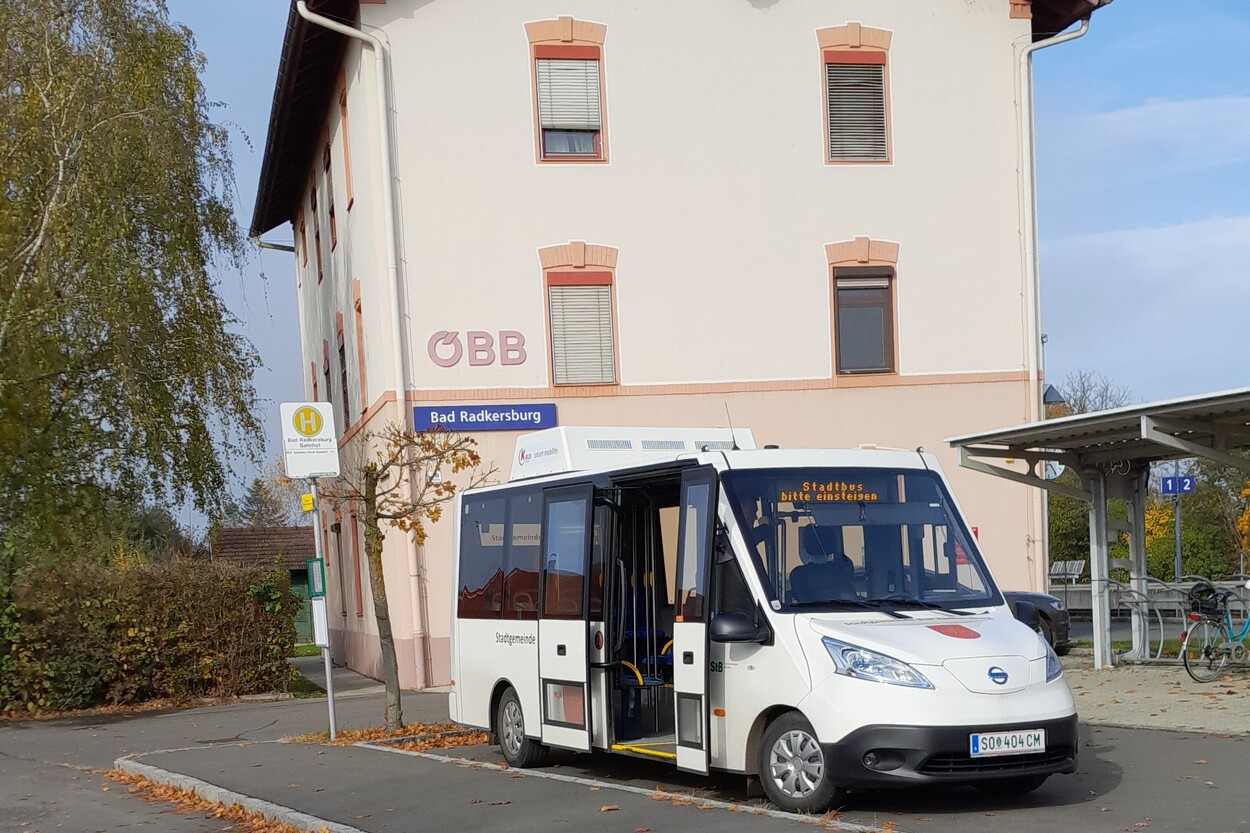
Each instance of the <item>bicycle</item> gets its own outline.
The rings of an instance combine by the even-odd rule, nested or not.
[[[1188,617],[1192,622],[1182,637],[1181,651],[1185,669],[1194,680],[1200,682],[1212,682],[1220,676],[1229,662],[1244,663],[1247,658],[1247,648],[1244,640],[1250,633],[1250,617],[1245,621],[1235,637],[1229,602],[1235,595],[1233,591],[1218,589],[1208,582],[1199,582],[1188,594],[1190,610]],[[1250,589],[1250,581],[1245,585]]]

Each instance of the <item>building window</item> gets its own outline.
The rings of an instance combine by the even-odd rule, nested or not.
[[[341,609],[341,616],[346,618],[347,612],[347,603],[346,584],[343,558],[342,537],[340,524],[335,524],[340,530],[336,535],[336,545],[335,558],[337,569],[339,584],[339,597]]]
[[[586,385],[613,384],[617,382],[616,359],[615,307],[613,294],[617,249],[575,241],[568,244],[540,249],[539,254],[544,271],[544,286],[547,301],[551,373],[555,385]]]
[[[857,23],[849,23],[844,26],[818,30],[824,73],[826,144],[826,161],[831,163],[890,162],[887,59],[890,36],[888,31],[866,28]]]
[[[604,123],[604,89],[602,67],[602,46],[606,32],[606,26],[561,17],[557,19],[526,24],[527,35],[530,41],[534,83],[538,160],[550,162],[571,161],[603,161],[607,159]]]
[[[365,359],[363,345],[363,316],[360,283],[360,279],[354,279],[352,285],[355,333],[355,342],[358,365],[360,404],[360,409],[362,416],[368,406],[365,365]]]
[[[361,564],[360,543],[361,530],[356,514],[351,514],[351,521],[353,552],[353,564],[355,597],[356,617],[363,617],[364,613],[363,602],[363,588]],[[344,601],[344,615],[346,615],[346,601]]]
[[[553,273],[548,280],[548,304],[550,323],[553,378],[556,385],[615,383],[615,373],[611,281],[610,273]]]
[[[835,376],[897,372],[896,303],[895,285],[899,248],[897,243],[858,237],[851,240],[825,245],[831,278],[833,357]]]
[[[303,208],[301,207],[298,218],[298,227],[300,235],[300,246],[302,258],[302,265],[306,266],[308,261],[308,250],[306,238],[305,223],[305,217]]]
[[[333,185],[333,178],[331,168],[331,146],[329,142],[324,145],[323,160],[327,209],[332,252],[337,246],[337,231],[335,213],[335,205]]]
[[[561,157],[600,157],[601,112],[599,58],[553,57],[536,59],[536,71],[539,120],[542,138],[541,152],[544,158]]]
[[[331,370],[328,341],[323,339],[323,349],[322,372],[324,382],[325,402],[332,402]]]
[[[888,267],[834,269],[837,358],[837,372],[841,374],[893,372],[894,368],[893,341],[893,270]]]
[[[339,109],[340,113],[340,122],[343,145],[343,156],[346,192],[347,201],[346,210],[350,212],[354,202],[351,171],[349,138],[347,112],[347,94],[345,82],[340,75]]]
[[[317,278],[319,284],[323,278],[323,272],[318,204],[315,180],[311,188],[311,210],[313,222],[314,234],[313,233]]]
[[[341,329],[338,334],[338,358],[342,399],[342,410],[344,422],[344,431],[352,422],[349,398],[348,378],[344,335]]]

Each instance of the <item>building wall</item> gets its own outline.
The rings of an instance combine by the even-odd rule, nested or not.
[[[961,472],[941,441],[946,436],[1031,419],[1027,280],[1018,177],[1017,49],[1029,41],[1029,21],[1010,18],[1007,3],[914,0],[613,2],[586,0],[556,6],[537,0],[392,1],[361,5],[362,23],[381,28],[390,44],[397,199],[407,368],[405,403],[557,402],[561,424],[725,425],[725,407],[761,441],[791,446],[922,445],[939,454],[1004,586],[1040,587],[1040,501],[1025,489]],[[374,62],[354,41],[345,48],[346,133],[335,88],[326,110],[339,245],[330,251],[322,197],[323,278],[296,252],[306,389],[311,397],[315,362],[319,396],[341,402],[335,320],[342,314],[352,425],[346,426],[344,453],[351,452],[364,430],[397,418]],[[534,94],[526,23],[562,15],[606,25],[602,62],[609,161],[595,165],[535,162]],[[540,249],[579,241],[613,249],[618,384],[591,388],[554,387],[548,366],[547,315]],[[887,32],[891,162],[879,164],[826,164],[822,58],[816,31],[852,22]],[[896,245],[896,374],[849,378],[833,373],[830,265],[825,246],[862,237]],[[422,555],[395,531],[386,536],[386,579],[404,684],[446,683],[450,591],[450,526],[436,525]],[[343,522],[348,612],[335,620],[337,580],[329,580],[336,655],[369,674],[377,672],[376,632],[367,585],[357,606],[349,524]],[[523,333],[525,363],[439,366],[428,350],[438,332]],[[426,558],[433,679],[424,680],[417,558]],[[476,434],[483,456],[508,476],[515,432]],[[332,385],[324,391],[323,341],[329,346]],[[310,171],[325,194],[321,150]],[[350,157],[352,204],[348,210],[345,153]]]
[[[544,297],[536,249],[577,239],[619,249],[616,279],[622,385],[830,377],[829,275],[823,245],[861,235],[899,243],[898,284],[899,371],[906,374],[1018,370],[1024,367],[1021,246],[1017,190],[1013,39],[1028,37],[1028,21],[1010,19],[1002,4],[883,2],[786,2],[760,10],[749,3],[697,2],[633,6],[590,1],[558,9],[608,26],[603,53],[609,164],[535,164],[529,48],[522,22],[556,16],[550,3],[508,0],[471,5],[436,2],[414,9],[398,1],[365,10],[384,25],[393,43],[394,76],[403,82],[397,110],[407,286],[414,299],[411,330],[417,387],[546,386]],[[815,31],[851,21],[890,31],[889,84],[894,159],[890,164],[830,165],[824,163],[822,62]],[[526,365],[440,368],[425,353],[434,331],[519,329],[533,348]]]

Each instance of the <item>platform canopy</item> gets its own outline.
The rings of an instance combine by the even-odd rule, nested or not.
[[[1146,567],[1144,535],[1140,533],[1148,492],[1150,463],[1198,456],[1250,472],[1250,460],[1237,453],[1250,450],[1250,387],[1069,416],[950,438],[945,442],[958,451],[963,467],[1081,499],[1090,505],[1091,586],[1094,610],[1095,662],[1099,667],[1112,664],[1109,623],[1108,540],[1107,498],[1116,496],[1129,502],[1129,521],[1121,530],[1130,533],[1131,584],[1142,600],[1146,600]],[[1075,470],[1080,479],[1080,488],[1055,481],[1055,462]],[[1144,657],[1144,633],[1140,619],[1145,611],[1134,610],[1134,653]]]

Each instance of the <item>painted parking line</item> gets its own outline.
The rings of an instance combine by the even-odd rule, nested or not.
[[[385,743],[361,742],[352,745],[363,748],[422,758],[440,763],[456,765],[468,769],[483,769],[521,774],[525,777],[533,777],[634,794],[650,798],[661,796],[693,805],[721,809],[745,815],[752,815],[819,826],[829,830],[846,831],[850,833],[879,833],[882,829],[826,818],[821,815],[807,815],[689,795],[683,793],[644,788],[602,780],[569,775],[534,769],[516,769],[498,764],[427,752],[399,749]],[[896,828],[891,828],[892,833],[903,833]]]

